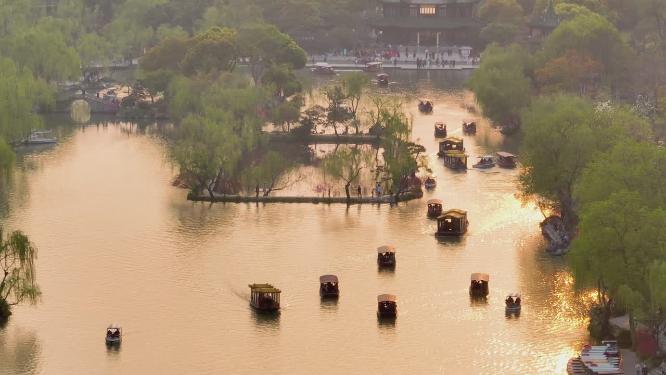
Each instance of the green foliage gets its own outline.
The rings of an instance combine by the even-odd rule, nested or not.
[[[241,155],[238,140],[229,124],[217,122],[209,118],[190,114],[181,124],[179,130],[178,141],[173,150],[173,156],[180,168],[181,176],[195,191],[200,192],[205,189],[213,198],[213,190],[215,185],[222,176],[232,174]]]
[[[84,67],[90,66],[96,64],[107,64],[113,59],[112,50],[112,46],[110,41],[96,33],[87,33],[80,37],[77,45],[77,49],[82,63]]]
[[[291,37],[286,34],[280,32],[275,26],[266,24],[253,24],[239,29],[238,36],[238,42],[239,56],[249,59],[250,72],[256,84],[259,83],[266,69],[275,64],[285,65],[292,69],[299,69],[304,67],[307,61],[306,54]]]
[[[351,197],[350,187],[353,183],[357,182],[362,170],[368,168],[372,160],[372,153],[363,150],[357,147],[346,147],[337,150],[331,154],[327,155],[322,164],[325,171],[334,177],[341,180],[345,183],[345,191],[348,201]]]
[[[273,87],[276,98],[284,99],[302,91],[302,85],[295,75],[292,69],[288,65],[280,64],[282,65],[275,64],[270,66],[261,79],[262,84]]]
[[[352,72],[343,76],[341,80],[343,91],[344,89],[344,95],[348,98],[352,115],[354,119],[356,119],[359,105],[362,98],[363,92],[366,87],[370,82],[370,80],[368,76],[362,72]]]
[[[542,53],[543,62],[562,56],[572,50],[582,54],[588,55],[603,65],[602,77],[611,84],[620,84],[629,72],[631,51],[629,47],[613,24],[603,17],[595,13],[588,12],[578,14],[571,19],[564,21],[545,41]]]
[[[24,139],[32,129],[41,127],[41,118],[33,112],[36,107],[49,108],[54,104],[54,97],[52,89],[44,81],[34,78],[31,72],[25,68],[19,68],[10,59],[0,59],[0,107],[0,137],[11,143]]]
[[[10,146],[6,142],[4,139],[0,138],[0,171],[5,171],[9,169],[13,164],[15,157],[14,153]]]
[[[628,129],[614,121],[608,121],[608,115],[595,110],[591,102],[579,97],[568,96],[539,97],[523,115],[523,123],[524,137],[521,154],[521,161],[525,167],[520,177],[521,192],[529,196],[535,194],[550,200],[554,209],[560,212],[568,225],[574,225],[575,221],[573,196],[574,188],[587,164],[599,153],[608,150],[620,140],[629,136]]]
[[[190,40],[190,45],[181,63],[181,68],[187,75],[200,74],[207,74],[212,72],[227,71],[232,71],[235,67],[237,56],[236,32],[232,29],[226,28],[213,27],[205,32],[197,35]]]
[[[530,82],[525,73],[529,55],[520,47],[515,45],[505,48],[495,45],[491,45],[484,52],[481,65],[474,73],[468,84],[475,94],[477,100],[483,111],[484,115],[496,122],[509,127],[517,127],[520,122],[520,111],[530,104]]]
[[[654,298],[660,298],[662,294],[654,293],[651,281],[662,280],[663,276],[647,271],[655,259],[666,259],[666,211],[661,207],[646,206],[638,193],[625,190],[613,192],[606,200],[593,202],[586,205],[581,214],[580,233],[572,245],[571,262],[578,282],[585,284],[601,279],[611,294],[617,296],[624,305],[636,311],[654,312],[658,301]],[[654,271],[658,273],[659,266]]]
[[[490,0],[483,3],[479,10],[480,18],[487,24],[481,31],[481,35],[482,39],[489,43],[498,43],[503,45],[511,43],[522,29],[524,22],[524,15],[523,10],[516,0]]]
[[[278,153],[274,151],[268,151],[263,157],[260,162],[249,168],[245,174],[244,179],[247,185],[251,188],[259,189],[260,186],[263,187],[263,196],[268,197],[271,192],[281,190],[285,188],[290,184],[286,180],[283,186],[276,186],[282,176],[283,176],[294,167],[294,163],[284,158]]]
[[[53,81],[60,81],[77,79],[80,75],[80,61],[76,50],[66,44],[63,35],[55,32],[51,32],[38,28],[34,28],[27,32],[19,34],[7,40],[6,43],[8,53],[7,56],[11,58],[22,68],[30,69],[32,73],[48,82]]]
[[[37,249],[25,234],[19,231],[13,232],[6,236],[3,230],[0,228],[0,321],[7,318],[8,315],[2,316],[8,312],[7,307],[25,302],[36,303],[41,293],[39,287],[36,282],[36,276],[34,262],[37,256]]]

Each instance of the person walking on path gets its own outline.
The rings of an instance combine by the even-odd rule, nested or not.
[[[362,189],[360,185],[358,185],[357,189],[358,197],[361,198],[362,198]]]

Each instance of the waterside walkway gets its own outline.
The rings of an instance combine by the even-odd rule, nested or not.
[[[364,197],[352,196],[348,201],[346,197],[306,196],[270,196],[266,197],[262,196],[251,196],[229,195],[215,194],[212,199],[209,194],[197,194],[189,193],[187,199],[191,201],[210,202],[247,203],[290,203],[331,204],[391,204],[396,202],[395,196],[386,195],[379,197]],[[417,199],[420,199],[423,195],[422,191],[416,192],[407,192],[400,195],[399,200],[401,202]]]

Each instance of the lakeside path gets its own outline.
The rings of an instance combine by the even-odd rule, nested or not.
[[[349,200],[345,197],[289,196],[250,196],[228,195],[214,194],[213,199],[207,194],[198,195],[190,193],[186,198],[191,201],[212,202],[245,203],[291,203],[332,204],[389,204],[396,203],[395,196],[386,195],[379,197],[364,197],[352,196]],[[401,194],[399,201],[402,202],[423,198],[423,191],[417,192],[409,192]]]

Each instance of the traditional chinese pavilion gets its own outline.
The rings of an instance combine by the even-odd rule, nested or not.
[[[370,26],[374,29],[379,41],[387,44],[402,45],[432,46],[434,47],[450,45],[474,45],[477,39],[481,24],[478,18],[478,10],[481,0],[378,0],[376,14],[369,19]]]

